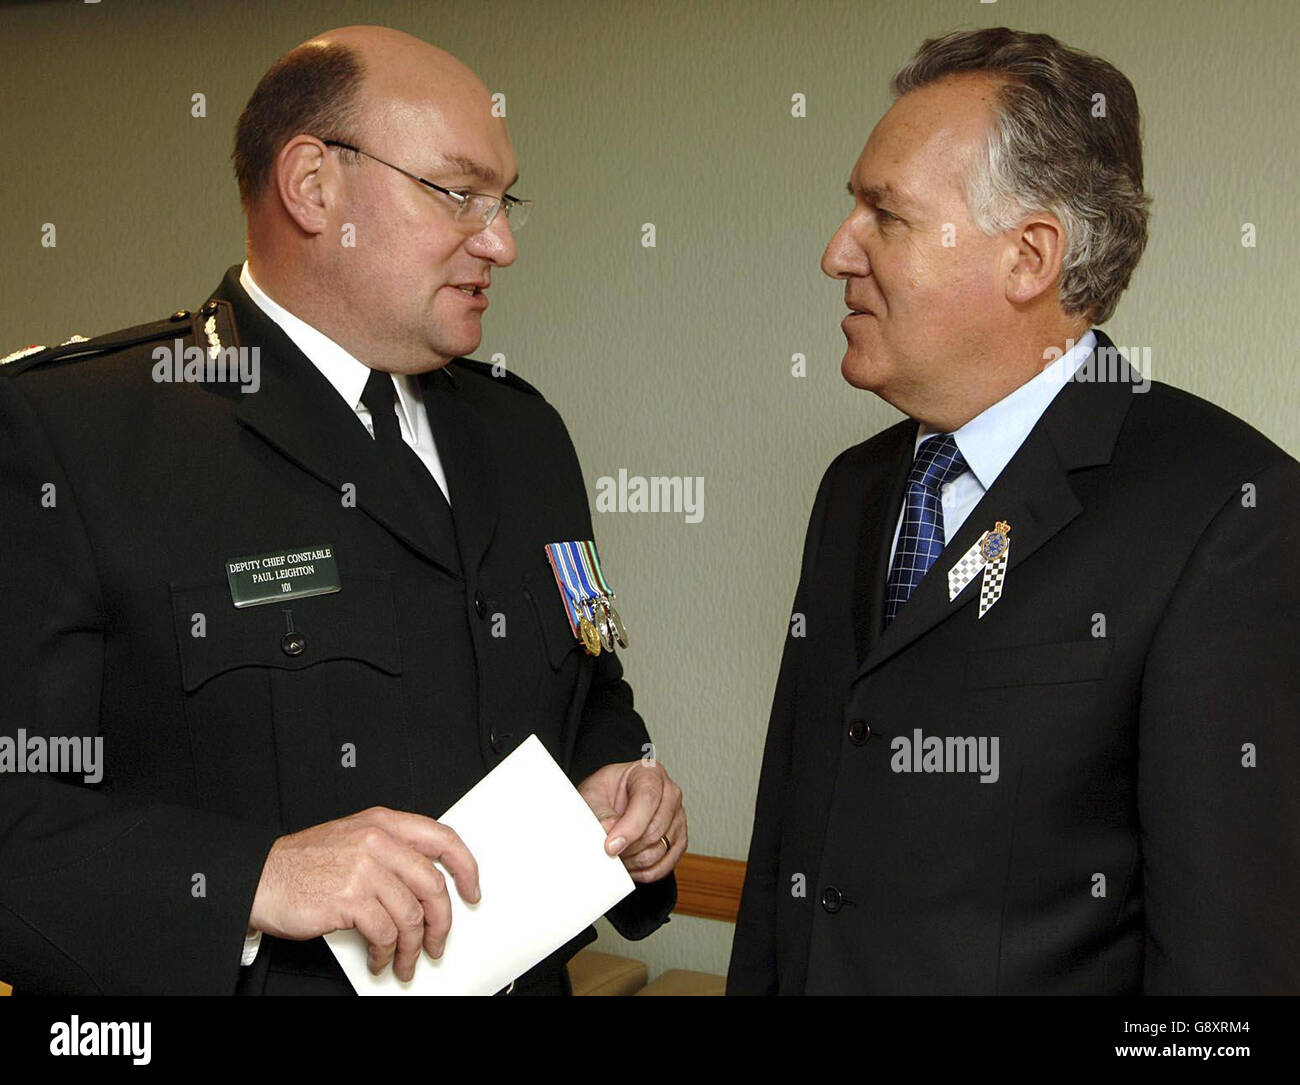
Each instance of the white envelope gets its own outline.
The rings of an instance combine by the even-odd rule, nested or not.
[[[455,829],[478,862],[481,894],[478,904],[469,905],[460,897],[450,873],[435,863],[446,878],[453,918],[442,958],[434,961],[422,950],[411,982],[396,979],[390,964],[378,977],[368,971],[366,941],[356,930],[334,931],[324,938],[359,995],[493,995],[579,933],[636,888],[619,858],[604,852],[605,829],[536,736],[532,734],[438,820]]]

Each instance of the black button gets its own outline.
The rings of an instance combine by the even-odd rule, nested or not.
[[[873,737],[873,733],[865,721],[859,719],[851,722],[848,729],[848,737],[852,743],[859,746],[863,745]]]
[[[481,591],[476,591],[474,598],[475,611],[480,619],[485,618],[487,611],[486,601]]]
[[[822,906],[827,912],[832,914],[836,913],[841,909],[843,902],[843,897],[841,891],[831,885],[825,889],[822,894],[821,899]]]
[[[305,637],[300,633],[294,632],[284,634],[281,643],[282,651],[289,656],[296,656],[301,654],[305,648]]]
[[[189,319],[191,315],[190,311],[182,309],[175,312],[171,315],[170,320],[174,322],[181,322]]]
[[[503,752],[507,743],[512,737],[512,733],[505,733],[499,734],[493,729],[490,734],[490,743],[494,753],[499,754]]]

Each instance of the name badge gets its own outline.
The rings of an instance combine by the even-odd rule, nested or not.
[[[333,593],[341,590],[341,583],[331,546],[314,546],[305,548],[266,553],[227,562],[227,573],[234,607],[243,608],[283,600]]]

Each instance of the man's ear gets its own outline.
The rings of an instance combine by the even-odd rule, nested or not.
[[[1065,253],[1066,237],[1064,229],[1058,219],[1049,213],[1036,213],[1021,223],[1013,237],[1009,253],[1009,265],[1006,275],[1006,297],[1011,304],[1018,307],[1033,303],[1058,282]]]
[[[305,233],[314,235],[324,232],[328,224],[328,198],[331,194],[330,181],[325,175],[328,171],[327,150],[318,140],[306,135],[297,135],[288,141],[276,157],[274,168],[275,189],[282,205],[288,214]]]

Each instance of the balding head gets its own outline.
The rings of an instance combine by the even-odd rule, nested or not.
[[[432,107],[449,113],[480,110],[491,111],[490,93],[480,79],[460,60],[446,51],[403,32],[381,26],[350,26],[323,33],[298,46],[289,56],[302,50],[341,48],[349,50],[358,58],[365,74],[363,92],[364,110],[375,109],[381,115],[395,110]]]
[[[271,297],[374,368],[417,373],[477,347],[492,268],[510,265],[517,253],[506,214],[487,225],[480,201],[465,203],[469,192],[501,198],[518,177],[504,119],[493,115],[492,94],[466,65],[445,51],[402,32],[377,26],[350,26],[322,33],[290,50],[261,80],[239,122],[235,160],[248,222],[248,259],[253,278]],[[472,205],[479,218],[463,214]]]
[[[435,114],[444,121],[460,116],[490,114],[490,91],[467,66],[448,52],[401,31],[379,26],[349,26],[321,33],[295,47],[279,59],[258,83],[238,123],[233,158],[244,206],[249,209],[265,194],[277,155],[294,135],[306,134],[352,142],[379,124],[419,121],[421,115]]]

